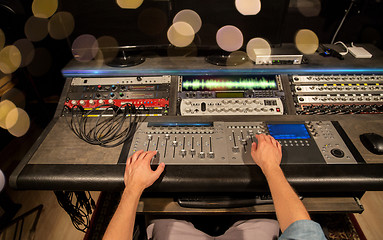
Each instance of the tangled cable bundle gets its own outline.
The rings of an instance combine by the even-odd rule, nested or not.
[[[71,113],[71,118],[70,123],[66,116],[65,118],[69,127],[79,138],[88,143],[94,145],[99,145],[103,147],[114,147],[132,139],[136,130],[138,123],[144,120],[141,116],[149,112],[144,105],[140,105],[137,109],[133,104],[125,103],[119,107],[112,104],[107,104],[99,106],[87,111],[80,105],[76,105],[71,108],[67,106],[64,107]],[[98,116],[95,121],[94,115]]]

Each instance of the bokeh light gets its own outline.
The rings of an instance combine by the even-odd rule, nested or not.
[[[149,36],[155,36],[159,35],[166,29],[167,23],[167,15],[162,10],[155,8],[147,8],[142,11],[138,17],[138,22],[137,22],[139,30]]]
[[[314,17],[319,15],[321,10],[321,1],[319,0],[297,0],[297,8],[302,15],[306,17]]]
[[[239,12],[243,15],[255,15],[259,13],[261,9],[261,1],[259,0],[235,0],[235,5],[238,11]]]
[[[175,23],[168,29],[167,36],[170,43],[177,47],[185,47],[191,44],[194,39],[194,30],[191,25],[185,22],[177,22]]]
[[[64,12],[58,12],[51,17],[48,23],[48,31],[50,36],[54,39],[59,40],[67,38],[73,31],[75,26],[75,21],[73,16],[71,13],[63,11]]]
[[[230,52],[236,51],[242,47],[243,43],[243,37],[242,33],[237,27],[230,25],[226,25],[218,30],[216,34],[216,40],[219,47],[224,50]]]
[[[5,123],[6,127],[11,134],[17,137],[20,137],[26,134],[30,126],[30,119],[28,115],[23,109],[19,108],[15,108],[10,111],[6,117]]]
[[[142,5],[143,1],[144,0],[118,0],[116,1],[119,7],[126,9],[136,9]]]
[[[2,95],[10,89],[14,87],[15,84],[11,81],[12,79],[12,75],[10,74],[5,74],[0,71],[0,96]]]
[[[37,48],[35,51],[35,56],[32,62],[27,67],[28,70],[31,75],[37,77],[43,76],[45,74],[49,71],[52,65],[52,58],[50,53],[47,49],[43,48]]]
[[[21,58],[22,56],[20,67],[24,67],[30,64],[32,61],[34,57],[35,53],[35,49],[33,44],[27,39],[18,39],[14,44],[19,50],[21,54]]]
[[[35,17],[42,18],[48,18],[52,16],[57,10],[58,6],[58,0],[34,0],[32,4],[32,11]]]
[[[26,21],[24,28],[24,33],[28,40],[35,42],[43,40],[48,34],[48,19],[43,18],[39,18],[32,16]]]
[[[12,102],[8,100],[5,100],[0,102],[0,127],[6,129],[7,129],[6,124],[6,118],[9,113],[10,112],[14,109],[16,109],[16,105]]]
[[[312,31],[308,29],[302,29],[297,32],[297,33],[295,37],[295,43],[298,50],[304,54],[313,54],[315,53],[319,46],[319,40],[316,34]]]
[[[4,47],[5,43],[5,39],[6,41],[5,36],[5,35],[2,29],[0,27],[0,50]]]
[[[194,11],[189,9],[185,9],[177,13],[173,19],[173,24],[179,22],[185,22],[189,24],[193,29],[195,34],[199,31],[202,25],[202,21],[199,15]],[[181,30],[175,29],[178,31],[180,31]],[[178,26],[177,24],[176,27]]]
[[[16,46],[10,45],[5,47],[0,51],[0,69],[3,73],[8,74],[12,73],[18,69],[21,63],[21,54],[19,50]]]
[[[102,61],[109,62],[114,59],[117,55],[119,51],[119,46],[118,42],[114,37],[108,36],[103,36],[97,39],[99,49],[98,53],[96,57],[96,60]]]
[[[6,100],[10,101],[14,104],[19,108],[25,108],[25,97],[23,93],[23,92],[18,89],[14,88],[12,88],[3,94],[1,98],[1,101],[6,101]]]
[[[226,61],[226,65],[229,66],[236,66],[242,64],[247,61],[249,61],[249,59],[246,52],[241,51],[237,51],[230,53]]]
[[[81,35],[75,39],[72,45],[72,53],[74,57],[77,61],[84,62],[88,62],[95,58],[98,52],[99,48],[97,40],[93,35],[87,34],[83,34],[85,35]]]
[[[261,38],[252,38],[248,43],[246,47],[246,51],[248,56],[251,60],[256,61],[256,56],[270,56],[271,52],[271,47],[270,45],[265,39]]]

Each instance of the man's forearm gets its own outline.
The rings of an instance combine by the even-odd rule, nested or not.
[[[311,219],[305,207],[286,179],[280,167],[279,167],[274,167],[264,172],[267,179],[272,196],[277,216],[282,232],[291,224],[298,220]]]
[[[125,189],[121,197],[121,200],[115,213],[111,220],[103,238],[104,240],[108,239],[119,240],[128,240],[132,239],[137,207],[142,192],[136,192]]]

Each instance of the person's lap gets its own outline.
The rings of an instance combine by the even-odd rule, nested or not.
[[[250,239],[254,240],[259,239],[277,239],[279,235],[279,226],[277,220],[265,219],[255,219],[238,221],[231,226],[223,235],[213,237],[195,228],[193,224],[184,220],[166,219],[159,219],[151,221],[147,229],[147,233],[148,239],[157,240],[180,240],[227,240],[232,239],[245,240]]]

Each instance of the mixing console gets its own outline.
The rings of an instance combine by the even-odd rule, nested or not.
[[[323,163],[334,164],[332,163],[353,164],[357,162],[342,139],[335,125],[331,122],[319,122],[285,122],[281,123],[247,122],[220,122],[198,123],[165,123],[145,122],[141,124],[133,138],[129,154],[130,155],[139,150],[152,151],[159,151],[153,160],[153,164],[160,162],[176,165],[241,165],[254,164],[251,155],[251,147],[252,143],[257,141],[255,135],[263,133],[271,135],[281,143],[283,151],[283,164],[296,163]]]
[[[313,75],[306,76],[300,75],[292,75],[291,80],[292,90],[295,97],[296,114],[356,114],[379,113],[383,113],[383,75],[321,75],[323,76]]]

